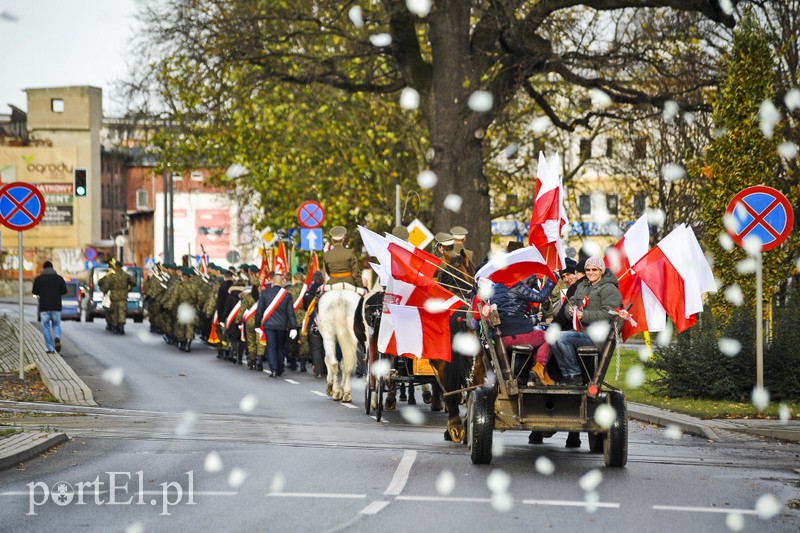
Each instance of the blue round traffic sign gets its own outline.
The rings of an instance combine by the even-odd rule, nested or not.
[[[314,229],[320,227],[324,221],[326,216],[325,211],[319,202],[313,201],[306,201],[301,204],[297,214],[299,223],[303,228],[310,229]]]
[[[84,257],[89,261],[94,261],[97,259],[98,255],[97,251],[93,248],[91,247],[87,247],[87,248],[84,252]]]
[[[24,231],[37,225],[43,218],[45,211],[45,200],[39,189],[29,183],[17,182],[8,184],[0,189],[0,222],[11,230]]]
[[[754,186],[743,190],[736,194],[729,204],[726,210],[726,215],[731,221],[725,225],[727,230],[736,244],[742,246],[745,240],[749,238],[758,238],[762,244],[762,252],[772,249],[782,244],[791,232],[793,227],[793,211],[790,202],[780,191],[767,186]]]

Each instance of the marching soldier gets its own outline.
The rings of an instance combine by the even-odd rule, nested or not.
[[[333,245],[330,250],[325,252],[323,258],[326,273],[331,278],[329,282],[332,284],[339,283],[348,283],[360,287],[361,285],[361,274],[359,265],[354,251],[345,247],[344,242],[346,235],[346,228],[339,226],[334,226],[329,233]]]
[[[258,300],[260,296],[257,279],[256,282],[251,284],[249,288],[242,291],[239,296],[241,301],[239,313],[239,319],[243,327],[243,334],[246,344],[246,350],[248,366],[249,370],[256,370],[258,362],[264,356],[264,346],[259,343],[259,336],[256,330],[255,312]]]
[[[300,372],[307,372],[306,366],[308,356],[307,343],[303,337],[302,330],[296,338],[289,341],[287,361],[289,370],[298,370],[297,362],[300,362]],[[294,273],[294,283],[286,287],[292,298],[293,304],[295,311],[297,323],[302,324],[305,315],[305,311],[302,305],[301,295],[305,286],[304,275],[300,272]]]
[[[228,269],[223,271],[223,281],[219,287],[216,300],[217,326],[217,335],[220,341],[218,348],[217,359],[227,358],[227,353],[231,347],[230,346],[225,335],[225,324],[227,317],[225,313],[226,301],[229,289],[233,286],[233,280],[234,274],[232,270]]]
[[[126,313],[128,293],[133,287],[135,283],[132,277],[123,271],[121,266],[113,257],[109,262],[109,269],[107,274],[99,280],[98,284],[100,288],[104,293],[108,293],[111,301],[110,307],[107,311],[108,321],[108,329],[115,333],[124,335],[124,328],[126,320]]]

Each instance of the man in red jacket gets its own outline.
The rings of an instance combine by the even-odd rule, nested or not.
[[[39,311],[47,353],[51,354],[60,351],[62,296],[67,293],[66,281],[54,270],[51,261],[44,261],[43,270],[40,275],[35,278],[31,293],[39,298]]]

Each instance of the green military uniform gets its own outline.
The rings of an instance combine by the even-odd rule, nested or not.
[[[250,311],[257,302],[257,298],[252,289],[242,291],[239,296],[241,301],[240,309],[238,315],[238,321],[244,322],[244,328],[248,366],[253,371],[256,367],[257,361],[264,356],[264,346],[259,343],[259,336],[256,330],[255,315],[254,311],[246,321],[243,316]]]
[[[460,226],[455,226],[450,229],[450,234],[453,236],[454,244],[453,252],[458,255],[464,254],[462,255],[467,258],[466,267],[469,272],[470,270],[470,276],[475,274],[474,252],[466,248],[465,243],[466,237],[468,234],[468,230]]]
[[[175,333],[174,328],[175,317],[168,307],[170,296],[176,285],[177,281],[176,275],[168,273],[175,265],[165,265],[166,271],[162,280],[162,290],[158,291],[155,300],[156,304],[160,310],[158,323],[160,331],[164,334],[164,340],[170,344],[174,342],[174,337]]]
[[[347,283],[361,287],[361,274],[359,265],[354,251],[345,247],[342,243],[346,233],[345,227],[337,226],[330,230],[330,235],[333,240],[334,244],[331,249],[325,252],[323,256],[323,260],[326,273],[331,279],[327,282],[331,284],[340,283]]]
[[[202,295],[196,280],[196,276],[191,276],[191,270],[187,268],[182,270],[183,277],[178,280],[167,301],[167,307],[174,316],[174,335],[178,348],[189,352],[194,335],[194,329],[197,322],[197,309],[202,301]],[[181,311],[181,306],[189,306],[190,311],[184,315]]]
[[[121,266],[114,261],[110,266],[108,273],[104,277],[99,280],[98,284],[101,290],[105,293],[109,293],[111,303],[110,308],[106,311],[111,329],[116,333],[124,334],[124,328],[126,320],[126,311],[128,294],[135,284],[134,279],[129,275],[123,271]]]
[[[308,344],[304,334],[300,330],[298,336],[293,340],[289,340],[287,358],[289,362],[289,368],[293,369],[297,369],[297,362],[300,362],[300,370],[306,372],[306,364],[309,357]],[[298,301],[305,285],[303,282],[297,282],[285,288],[291,296],[293,304]],[[305,316],[305,310],[300,301],[300,305],[295,308],[296,319],[298,324],[302,324]]]

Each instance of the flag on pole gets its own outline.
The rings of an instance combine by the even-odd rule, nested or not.
[[[528,242],[540,251],[550,270],[558,270],[564,267],[566,258],[561,233],[563,226],[569,222],[564,205],[565,194],[562,181],[560,157],[556,154],[549,163],[540,151],[535,192]]]
[[[208,255],[207,255],[203,245],[201,243],[201,252],[199,270],[202,275],[208,275]]]
[[[266,248],[261,248],[261,264],[258,277],[259,281],[259,287],[262,291],[266,286],[271,268]]]
[[[535,274],[546,276],[556,282],[555,275],[539,251],[534,247],[530,246],[494,257],[475,274],[475,279],[485,277],[497,283],[501,283],[509,287]]]
[[[211,326],[211,330],[208,339],[208,344],[218,344],[220,341],[216,331],[219,323],[218,314],[215,310],[213,317]]]
[[[280,242],[275,255],[274,262],[274,269],[275,273],[279,273],[285,275],[289,272],[285,247],[283,242]]]
[[[427,359],[441,359],[449,362],[452,358],[450,335],[450,313],[431,313],[422,308],[410,306],[388,304],[387,307],[396,329],[402,331],[403,335],[396,337],[396,347],[397,355]]]
[[[310,286],[313,281],[313,273],[319,270],[319,261],[316,252],[312,251],[306,276],[305,281],[306,286]]]

